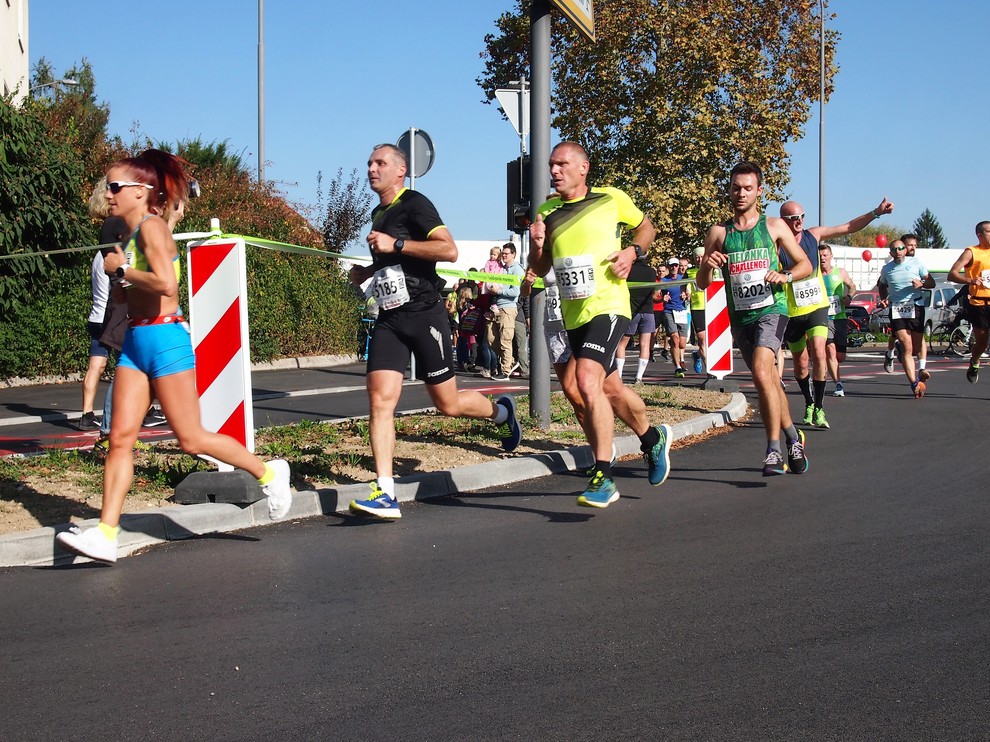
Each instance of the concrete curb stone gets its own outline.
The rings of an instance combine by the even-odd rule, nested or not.
[[[445,471],[418,473],[396,480],[396,497],[400,502],[454,495],[585,468],[593,463],[589,446],[584,445],[562,450],[519,456],[508,467],[503,459]],[[154,544],[209,534],[235,531],[270,524],[265,499],[246,507],[230,504],[211,503],[164,507],[122,516],[118,555],[123,557]],[[33,566],[57,566],[91,561],[56,549],[55,540],[57,533],[69,529],[69,523],[0,536],[0,567]],[[309,518],[347,511],[350,500],[367,496],[370,490],[365,482],[333,488],[296,492],[287,519]],[[698,434],[744,417],[748,406],[742,393],[733,393],[728,405],[717,412],[704,414],[672,426],[674,440]],[[617,453],[621,457],[640,453],[636,435],[615,438]],[[98,518],[79,522],[82,528],[96,526]]]

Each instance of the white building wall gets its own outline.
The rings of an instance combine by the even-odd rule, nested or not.
[[[17,90],[17,96],[12,100],[16,105],[27,95],[29,82],[28,17],[28,0],[0,0],[0,85],[0,92],[5,96]]]

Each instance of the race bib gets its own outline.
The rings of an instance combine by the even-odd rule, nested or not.
[[[990,270],[984,270],[981,272],[980,279],[982,284],[984,288],[990,288]]]
[[[688,310],[675,310],[672,312],[673,316],[674,322],[679,325],[688,324]]]
[[[822,284],[818,277],[813,277],[804,280],[793,282],[792,287],[795,305],[800,308],[814,306],[822,304],[824,295],[822,288]]]
[[[558,287],[555,285],[546,289],[545,294],[545,304],[546,308],[545,319],[546,323],[554,322],[558,322],[562,321],[562,317],[560,299]]]
[[[892,317],[898,319],[914,319],[916,315],[916,305],[912,302],[899,303],[892,307]]]
[[[735,309],[743,311],[758,309],[770,306],[775,302],[771,286],[766,283],[766,275],[768,271],[765,267],[730,275],[730,285]]]
[[[376,272],[370,288],[370,295],[382,310],[391,310],[409,302],[410,298],[404,273],[399,264],[385,267]]]
[[[561,299],[568,300],[586,299],[595,293],[595,269],[592,256],[587,254],[564,258],[554,259],[554,268]]]
[[[838,295],[829,295],[829,316],[834,316],[840,313],[841,309],[841,297]]]

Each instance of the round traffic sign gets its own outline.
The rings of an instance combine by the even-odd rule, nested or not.
[[[413,178],[422,177],[430,170],[435,160],[435,149],[433,141],[425,131],[418,129],[412,128],[402,134],[396,144],[405,154],[409,164],[410,174]],[[410,133],[414,134],[412,138],[414,150],[410,151]]]

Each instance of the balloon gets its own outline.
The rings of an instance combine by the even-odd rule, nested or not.
[[[867,262],[871,261],[873,256],[870,250],[864,250],[862,254],[862,259]]]
[[[882,234],[878,234],[875,240],[877,247],[884,248],[887,244],[887,235],[880,233]]]

